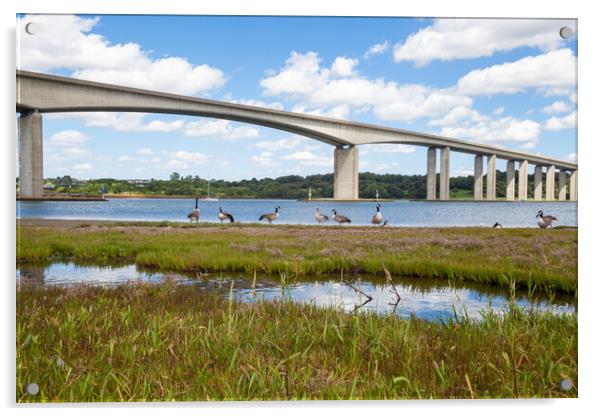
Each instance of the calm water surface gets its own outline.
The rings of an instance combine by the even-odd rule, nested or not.
[[[437,202],[415,201],[382,202],[383,217],[393,226],[492,226],[496,221],[507,227],[536,227],[535,215],[539,209],[558,218],[554,225],[577,226],[577,202]],[[17,218],[75,219],[163,221],[188,221],[186,216],[194,207],[194,200],[178,199],[110,199],[105,202],[73,202],[51,201],[35,202],[17,201]],[[277,204],[281,207],[278,223],[291,224],[315,224],[314,213],[317,207],[323,213],[330,215],[333,208],[352,220],[352,224],[361,225],[369,224],[375,211],[375,202],[307,202],[292,200],[224,200],[222,201],[199,201],[201,216],[200,220],[204,222],[218,222],[217,214],[220,206],[227,212],[232,213],[236,221],[244,223],[256,222],[261,214],[272,212]]]
[[[485,285],[475,284],[450,284],[444,280],[426,279],[396,279],[396,288],[402,299],[397,305],[392,304],[396,299],[389,286],[383,284],[383,276],[366,276],[359,280],[351,280],[351,284],[374,299],[367,302],[368,298],[341,282],[338,276],[325,277],[317,279],[307,278],[285,282],[259,275],[253,287],[253,276],[242,274],[216,274],[198,277],[175,274],[139,271],[134,265],[115,267],[79,266],[72,264],[55,263],[46,268],[21,266],[17,271],[17,282],[47,285],[59,285],[88,284],[113,286],[135,282],[158,283],[170,279],[179,284],[194,285],[202,293],[211,292],[230,297],[230,289],[233,281],[232,296],[240,301],[249,302],[260,300],[290,299],[302,303],[313,303],[319,306],[333,306],[342,308],[346,311],[373,311],[385,314],[394,313],[401,317],[408,317],[413,314],[420,318],[431,320],[447,319],[454,316],[454,310],[478,320],[483,311],[492,310],[499,313],[511,302],[506,290]],[[552,299],[542,295],[528,296],[526,292],[518,291],[516,295],[516,304],[522,308],[557,313],[575,313],[576,303],[574,296],[558,295]]]

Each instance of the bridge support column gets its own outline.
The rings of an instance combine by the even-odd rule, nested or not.
[[[518,189],[518,200],[527,200],[528,196],[528,160],[524,160],[520,162],[519,168]]]
[[[426,196],[427,200],[436,200],[436,154],[437,150],[434,146],[427,149],[427,185]]]
[[[546,200],[549,201],[554,201],[555,199],[555,167],[556,166],[552,165],[547,167],[546,174]]]
[[[507,161],[506,184],[506,201],[515,201],[515,178],[516,174],[515,169],[515,161],[511,160]]]
[[[439,200],[449,200],[450,180],[450,147],[441,148],[440,155],[440,181]]]
[[[347,147],[337,146],[334,150],[334,199],[351,200],[358,199],[359,195],[358,152],[357,146],[351,145]]]
[[[537,165],[535,166],[534,177],[534,200],[537,201],[541,201],[542,199],[542,167],[541,165]]]
[[[474,175],[473,196],[474,200],[479,200],[479,201],[483,199],[483,155],[475,155],[474,160]]]
[[[22,113],[18,120],[19,162],[19,195],[22,197],[43,197],[43,151],[42,128],[42,115],[37,111],[27,113]]]
[[[570,191],[569,198],[570,196],[570,201],[577,201],[578,199],[578,171],[576,170],[571,173],[570,178]]]
[[[562,170],[559,173],[559,193],[558,200],[561,201],[566,201],[567,194],[566,187],[566,171]]]
[[[487,200],[496,200],[496,155],[493,154],[488,156],[487,163]]]

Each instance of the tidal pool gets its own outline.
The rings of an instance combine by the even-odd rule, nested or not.
[[[507,289],[489,285],[463,282],[450,282],[440,279],[394,278],[395,289],[399,295],[399,301],[391,285],[386,284],[383,276],[343,276],[344,281],[334,275],[296,278],[281,276],[250,275],[239,273],[225,273],[194,275],[140,270],[134,265],[106,267],[65,263],[55,263],[46,267],[21,265],[17,270],[17,284],[62,285],[66,286],[82,284],[115,286],[134,283],[161,283],[169,280],[175,283],[194,286],[200,293],[216,293],[223,296],[231,296],[237,300],[247,302],[284,299],[304,303],[341,308],[347,312],[366,311],[409,317],[413,315],[423,319],[434,321],[452,318],[456,315],[479,319],[484,311],[500,312],[508,308],[513,299]],[[565,294],[543,294],[517,290],[513,295],[515,305],[524,309],[549,312],[556,314],[575,313],[577,309],[576,298]]]

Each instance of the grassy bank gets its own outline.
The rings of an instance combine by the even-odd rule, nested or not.
[[[341,272],[381,274],[383,264],[396,276],[429,277],[482,282],[500,285],[556,290],[572,293],[577,292],[577,231],[573,229],[540,230],[534,229],[448,228],[403,228],[284,226],[243,225],[223,226],[213,224],[189,225],[169,223],[150,224],[146,223],[81,224],[72,226],[66,221],[62,226],[36,225],[20,225],[17,230],[17,263],[43,263],[63,259],[93,263],[132,262],[143,267],[182,271],[235,271],[271,273],[285,272],[289,275],[315,275]]]
[[[524,314],[511,309],[504,317],[488,315],[480,322],[459,319],[449,323],[431,323],[417,319],[401,320],[396,317],[371,314],[346,314],[334,308],[321,308],[289,302],[273,303],[238,304],[225,298],[198,293],[194,288],[168,284],[158,286],[136,285],[110,289],[89,287],[62,288],[22,285],[17,292],[17,401],[116,401],[189,400],[451,398],[528,397],[576,397],[577,390],[562,391],[559,384],[566,377],[577,383],[577,319],[575,315],[558,317],[545,314]],[[35,397],[25,392],[25,385],[36,382],[41,390]]]

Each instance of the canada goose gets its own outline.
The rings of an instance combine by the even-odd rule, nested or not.
[[[270,223],[268,224],[270,224],[279,217],[279,212],[280,206],[276,206],[275,211],[272,213],[270,213],[264,214],[259,217],[259,221],[266,220]]]
[[[316,221],[321,224],[329,220],[328,216],[320,213],[319,208],[316,208],[315,217]]]
[[[502,224],[498,223],[500,222],[495,222],[495,225],[494,223],[493,228],[502,228]]]
[[[344,223],[351,223],[351,220],[347,217],[342,215],[338,215],[336,209],[332,209],[332,219],[340,225]]]
[[[198,198],[196,198],[195,207],[195,209],[187,215],[187,218],[190,220],[191,224],[193,220],[196,220],[197,224],[198,223],[200,215],[200,211],[198,207]]]
[[[542,210],[539,210],[536,216],[538,225],[542,229],[551,228],[552,226],[552,222],[557,220],[557,218],[553,216],[549,215],[544,216]]]
[[[234,218],[230,213],[224,212],[223,212],[221,207],[219,207],[219,212],[218,217],[222,224],[225,219],[229,219],[230,220],[230,224],[234,222]]]
[[[382,222],[383,218],[382,214],[380,211],[381,204],[377,204],[376,207],[376,213],[373,217],[372,220],[372,224],[377,225],[378,225]]]
[[[389,225],[389,221],[388,220],[384,220],[383,224],[379,225],[381,227],[385,227]]]

